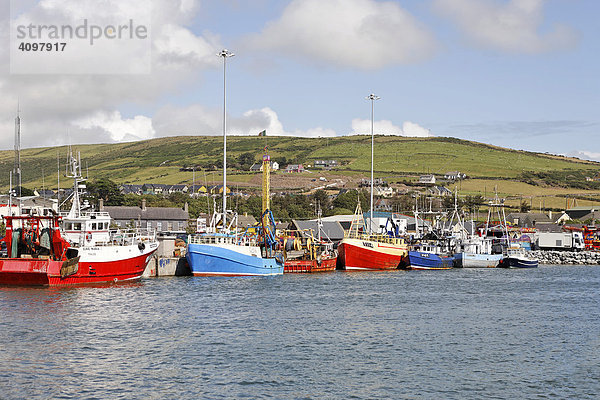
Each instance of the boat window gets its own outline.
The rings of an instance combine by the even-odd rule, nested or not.
[[[97,230],[97,225],[94,221],[94,223],[92,223],[92,228],[90,229],[94,230]]]
[[[104,229],[107,230],[108,230],[109,226],[109,223],[108,222],[104,222]]]
[[[81,230],[81,223],[74,223],[74,230]]]

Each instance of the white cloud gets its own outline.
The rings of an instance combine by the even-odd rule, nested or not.
[[[207,38],[196,36],[189,30],[180,26],[169,24],[163,26],[159,29],[157,37],[154,41],[154,49],[158,55],[157,62],[164,66],[172,66],[175,64],[180,64],[199,67],[215,67],[219,65],[219,61],[216,55],[215,49],[219,48],[216,38],[212,36],[208,36]]]
[[[569,156],[580,158],[586,160],[595,161],[600,162],[600,152],[592,152],[584,150],[574,150],[567,154]]]
[[[268,23],[260,34],[248,38],[249,46],[255,49],[280,51],[295,56],[299,55],[311,59],[340,66],[364,69],[376,69],[391,65],[417,62],[430,57],[436,47],[433,35],[410,14],[395,2],[380,2],[372,0],[293,0],[285,9],[279,19]]]
[[[120,20],[130,12],[135,14],[136,7],[152,8],[151,36],[152,40],[151,74],[111,75],[8,75],[9,55],[4,47],[0,48],[0,87],[3,95],[0,99],[0,127],[11,133],[18,100],[21,106],[23,126],[22,147],[64,144],[66,132],[71,132],[73,138],[79,142],[85,138],[91,143],[113,141],[118,135],[111,135],[99,127],[87,129],[75,128],[74,121],[81,122],[92,116],[119,110],[124,104],[134,107],[144,107],[169,94],[176,93],[187,85],[196,84],[205,70],[217,68],[221,65],[216,53],[221,47],[218,37],[208,32],[198,35],[190,31],[186,26],[193,18],[198,8],[198,1],[190,0],[173,1],[169,0],[109,0],[101,2],[93,0],[46,0],[38,2],[16,3],[23,8],[20,18],[31,19],[44,24],[55,24],[87,17],[103,21]],[[0,6],[0,25],[0,39],[8,43],[10,15],[7,1]],[[3,133],[0,137],[0,148],[12,148],[12,134]]]
[[[153,118],[153,125],[157,136],[192,135],[201,135],[206,136],[222,134],[222,110],[207,108],[197,104],[181,108],[167,106],[159,110]],[[264,129],[269,136],[292,136],[303,137],[336,136],[336,131],[320,127],[303,130],[286,131],[276,112],[268,107],[258,109],[248,110],[239,117],[228,116],[227,125],[227,135],[256,135]]]
[[[409,121],[403,122],[403,136],[416,137],[428,137],[433,136],[429,129],[424,128],[417,124]]]
[[[541,29],[544,22],[543,10],[546,0],[511,0],[507,2],[501,2],[494,0],[434,0],[433,9],[458,25],[468,40],[481,47],[516,53],[540,53],[571,48],[577,43],[577,36],[571,28],[563,24],[555,24],[542,34]]]
[[[390,120],[382,120],[378,121],[374,121],[374,126],[373,130],[376,135],[389,135],[415,137],[428,137],[433,136],[429,130],[415,123],[408,121],[404,122],[401,128],[395,125]],[[352,122],[352,134],[370,134],[371,130],[371,120],[353,119]]]
[[[153,138],[156,135],[152,125],[152,120],[145,116],[139,115],[129,119],[123,119],[119,111],[108,112],[99,111],[89,116],[73,121],[73,125],[83,129],[90,130],[98,128],[107,133],[113,141],[119,142],[140,140]]]

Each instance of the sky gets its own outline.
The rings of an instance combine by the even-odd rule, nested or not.
[[[14,119],[19,108],[23,148],[71,144],[120,142],[179,135],[223,135],[223,58],[216,55],[224,47],[236,54],[226,61],[228,135],[255,135],[266,129],[268,135],[308,137],[368,134],[371,128],[371,102],[365,98],[372,92],[381,98],[374,103],[374,133],[387,135],[456,137],[510,148],[575,156],[600,162],[600,23],[600,1],[594,0],[107,0],[0,0],[0,109],[0,149],[14,148]],[[67,43],[64,51],[22,51],[17,48],[23,42],[36,42],[35,29],[44,26],[79,26],[85,21],[102,29],[130,22],[143,29],[141,36],[116,38],[52,38],[47,27],[42,40]],[[34,35],[20,37],[18,27],[33,26]]]

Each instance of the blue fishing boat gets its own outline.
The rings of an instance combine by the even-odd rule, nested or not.
[[[233,235],[219,234],[209,234],[205,235],[190,236],[186,256],[192,274],[196,276],[263,276],[282,275],[284,270],[283,258],[275,256],[271,258],[263,257],[264,250],[258,245],[249,240],[237,238]]]
[[[441,251],[441,249],[438,245],[429,243],[420,243],[413,246],[413,249],[408,251],[408,265],[403,266],[406,269],[421,270],[440,270],[453,268],[454,262],[454,256],[448,253]]]
[[[196,276],[263,276],[282,275],[284,271],[284,259],[280,252],[275,250],[279,243],[275,235],[275,222],[269,207],[269,198],[270,157],[267,153],[263,157],[263,213],[261,217],[261,224],[252,228],[248,227],[242,235],[237,235],[238,229],[227,225],[227,185],[226,109],[224,100],[223,121],[223,178],[222,197],[223,203],[221,221],[217,221],[216,204],[209,233],[189,236],[186,257],[192,274]],[[234,55],[230,52],[224,49],[219,55],[223,57],[225,67],[226,58]],[[221,226],[217,229],[219,222]]]
[[[196,276],[263,276],[282,275],[284,271],[284,259],[280,251],[275,250],[279,243],[274,234],[275,221],[271,212],[267,209],[261,218],[262,225],[246,228],[243,234],[225,233],[232,231],[231,226],[217,233],[216,227],[216,213],[211,223],[210,233],[189,235],[186,256],[192,274]],[[231,223],[236,220],[235,214]]]

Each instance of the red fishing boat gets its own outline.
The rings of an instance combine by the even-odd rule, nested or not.
[[[137,280],[141,277],[151,257],[158,247],[154,235],[135,231],[110,230],[110,215],[105,212],[93,212],[83,211],[80,200],[81,190],[85,189],[84,180],[81,176],[80,161],[70,154],[71,169],[74,185],[71,210],[63,216],[55,215],[48,216],[34,215],[4,217],[6,228],[6,235],[0,242],[3,248],[3,257],[0,257],[0,284],[17,285],[69,285]]]
[[[5,253],[0,259],[0,284],[9,285],[37,286],[42,285],[67,285],[135,280],[140,278],[151,256],[157,248],[157,244],[140,242],[136,245],[120,246],[121,257],[108,259],[101,256],[105,253],[99,245],[95,249],[89,248],[84,251],[74,247],[62,237],[59,225],[61,216],[5,216],[6,234],[1,241]]]
[[[338,247],[339,255],[346,270],[378,270],[397,269],[402,263],[406,261],[408,253],[408,248],[403,239],[379,234],[373,234],[365,233],[366,229],[361,208],[359,202],[349,231]]]

